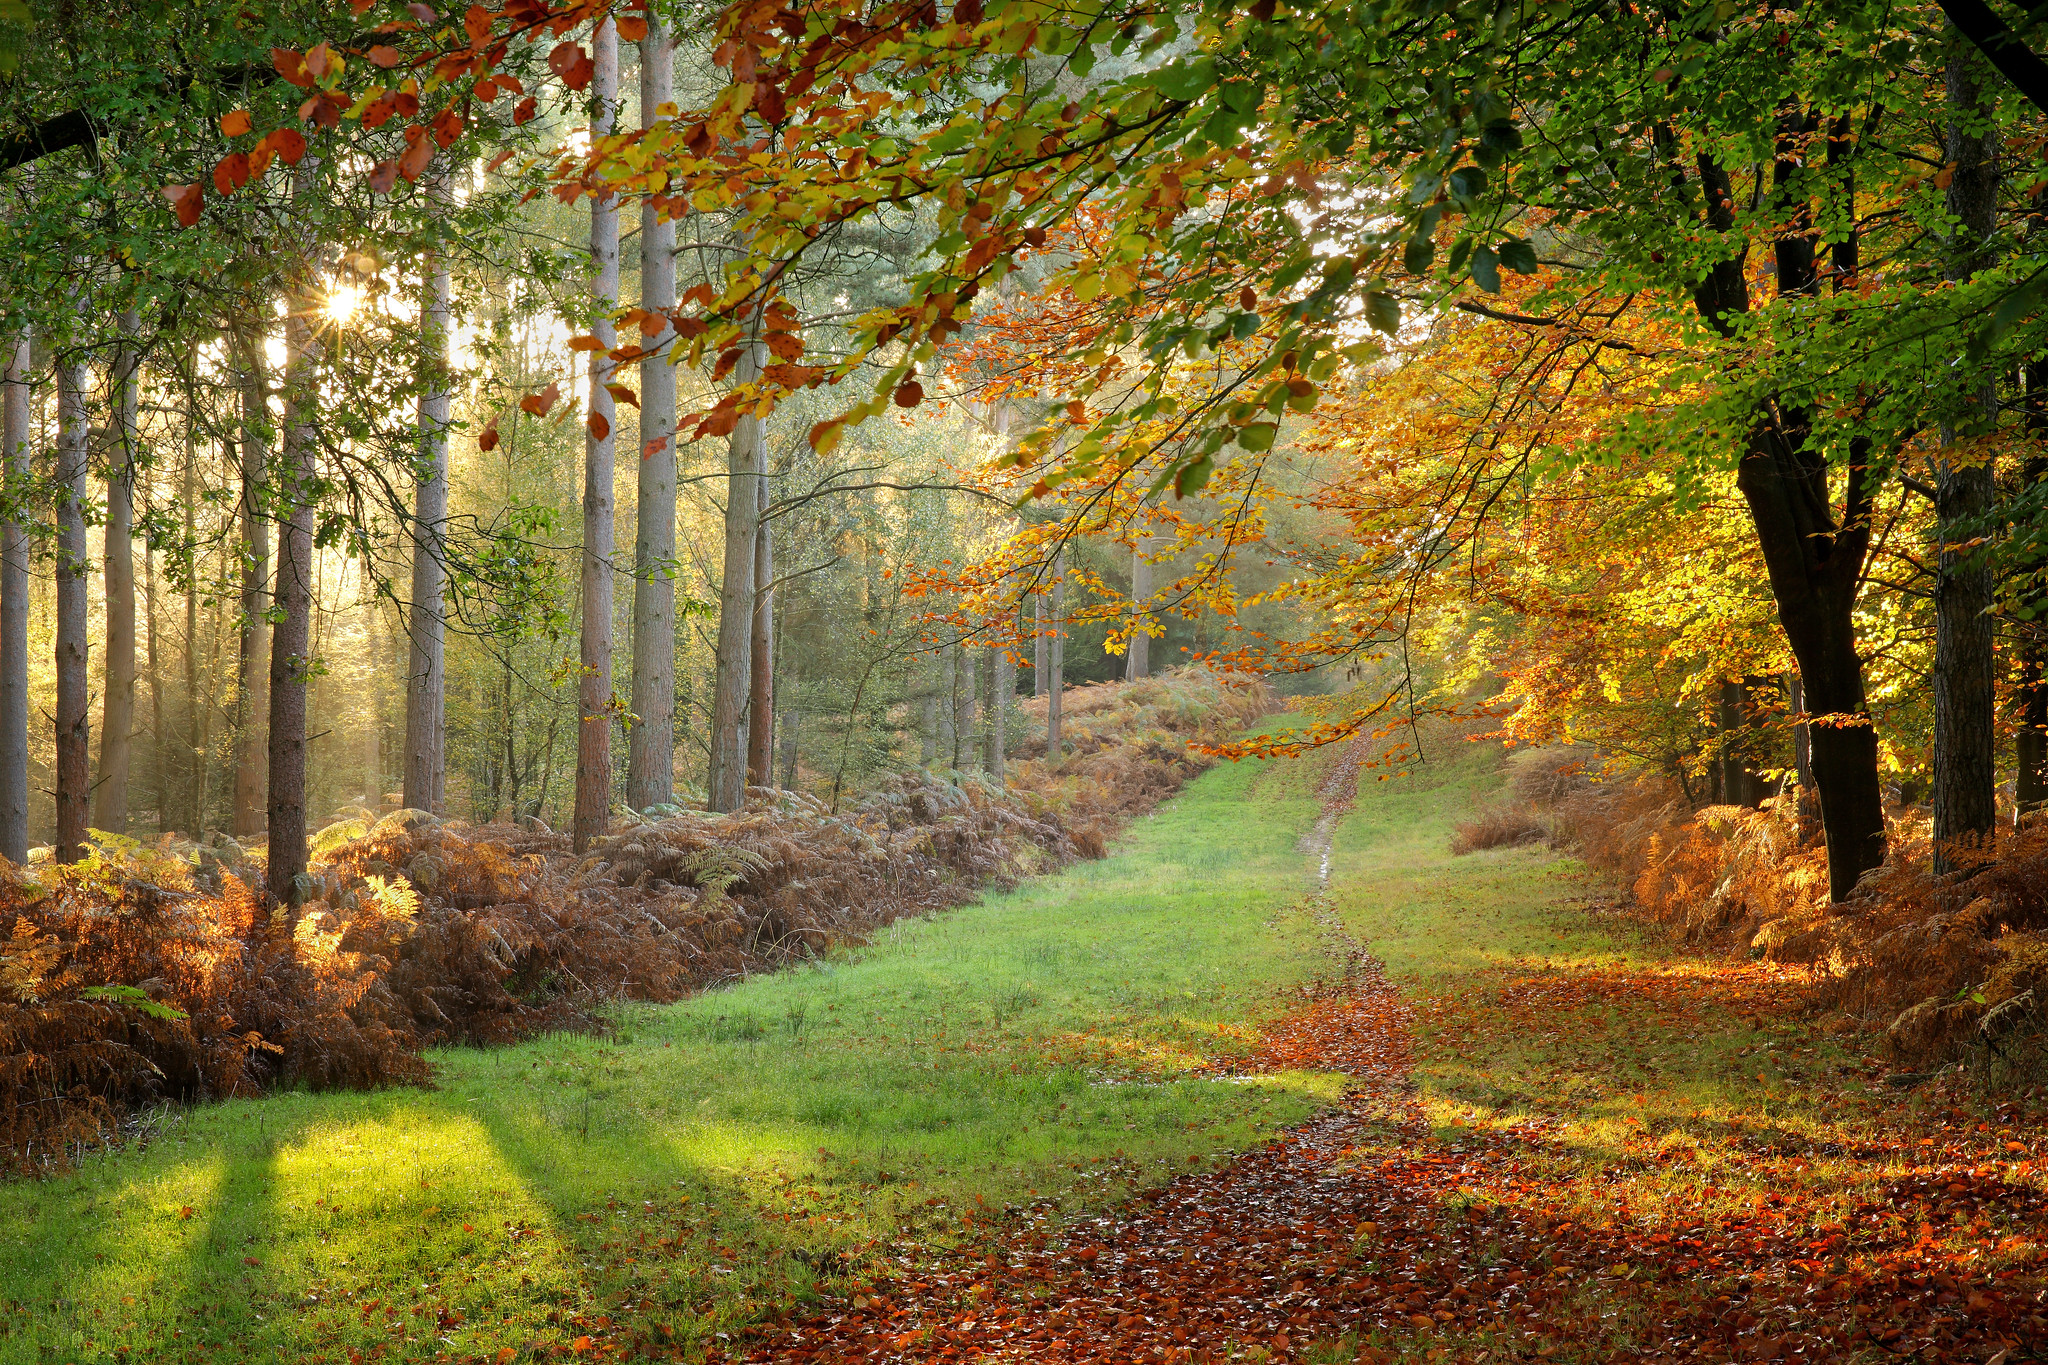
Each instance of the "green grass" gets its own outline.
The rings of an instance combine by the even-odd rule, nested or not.
[[[819,1279],[870,1266],[912,1244],[966,1238],[1003,1210],[1033,1206],[1055,1218],[1252,1144],[1334,1096],[1332,1078],[1297,1074],[1238,1084],[1189,1074],[1242,1052],[1285,988],[1327,969],[1310,923],[1295,910],[1312,870],[1296,841],[1314,818],[1313,764],[1223,766],[1130,832],[1119,854],[935,919],[898,925],[862,951],[671,1006],[624,1009],[613,1038],[550,1037],[510,1049],[438,1053],[435,1090],[280,1096],[168,1114],[152,1141],[92,1159],[74,1174],[0,1186],[0,1361],[342,1360],[381,1346],[387,1360],[538,1355],[587,1335],[603,1342],[705,1340],[802,1299]]]

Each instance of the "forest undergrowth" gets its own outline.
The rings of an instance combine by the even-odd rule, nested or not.
[[[427,1081],[427,1046],[501,1043],[547,1031],[605,1028],[603,1009],[618,1000],[664,1001],[857,944],[896,920],[962,904],[980,892],[1104,853],[1109,837],[1211,763],[1193,745],[1232,734],[1270,705],[1257,680],[1189,669],[1135,683],[1078,689],[1072,748],[1059,762],[1024,761],[1006,787],[973,773],[909,771],[878,782],[839,813],[810,794],[754,788],[743,812],[623,820],[582,859],[547,828],[443,822],[423,812],[345,812],[315,839],[310,898],[295,924],[264,909],[262,862],[217,842],[189,861],[164,848],[103,837],[85,862],[0,871],[0,922],[13,928],[0,953],[0,1143],[26,1172],[62,1165],[119,1134],[122,1119],[152,1106],[302,1087],[317,1090]]]

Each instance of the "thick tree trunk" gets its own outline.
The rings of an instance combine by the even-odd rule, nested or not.
[[[774,723],[774,564],[771,523],[757,519],[754,577],[756,586],[752,624],[749,682],[748,764],[749,782],[761,787],[771,786]],[[769,486],[765,464],[758,483],[757,516],[766,512],[769,501]]]
[[[1048,674],[1047,749],[1049,762],[1058,762],[1062,756],[1062,737],[1061,730],[1064,683],[1064,601],[1065,587],[1064,550],[1055,555],[1049,608],[1052,631],[1049,648]]]
[[[88,577],[90,572],[84,512],[89,495],[89,370],[84,359],[59,359],[56,478],[55,761],[56,855],[59,862],[73,862],[86,855],[89,778]]]
[[[1754,679],[1726,680],[1721,684],[1718,704],[1720,739],[1720,799],[1727,804],[1759,809],[1767,793],[1767,784],[1757,765],[1757,726],[1755,718]]]
[[[638,463],[633,638],[632,725],[628,746],[627,803],[638,811],[674,802],[675,666],[675,592],[677,465],[675,442],[677,383],[675,366],[667,355],[654,353],[640,363],[640,411],[641,457]],[[641,308],[648,313],[665,313],[676,305],[675,228],[648,201],[641,210]],[[640,43],[641,127],[652,127],[661,119],[660,106],[673,100],[673,44],[665,22],[651,7],[647,12],[648,32]],[[671,328],[643,333],[642,345],[651,351],[675,339]]]
[[[747,755],[741,734],[749,706],[756,587],[757,531],[759,511],[759,486],[766,451],[763,419],[750,415],[741,417],[729,439],[723,566],[712,723],[711,777],[708,806],[713,811],[735,811],[743,805]],[[762,361],[760,343],[750,339],[736,368],[735,383],[747,385],[759,377]]]
[[[1816,719],[1810,742],[1827,846],[1831,900],[1845,900],[1865,872],[1883,863],[1886,847],[1876,732],[1868,710],[1852,618],[1870,537],[1871,486],[1865,445],[1852,448],[1844,514],[1835,519],[1826,456],[1809,446],[1807,415],[1795,408],[1780,406],[1760,415],[1737,464],[1737,484],[1750,511],[1781,624],[1804,681],[1809,714]],[[1751,304],[1744,260],[1738,255],[1714,267],[1695,287],[1696,307],[1709,324],[1728,336]],[[1775,243],[1775,275],[1780,296],[1810,295],[1816,290],[1815,240],[1810,234],[1787,231]],[[1697,162],[1707,227],[1719,233],[1733,232],[1735,193],[1726,169],[1704,153]],[[1781,146],[1772,177],[1779,193],[1790,193],[1814,119],[1803,111],[1790,110],[1781,118]],[[1833,247],[1836,269],[1847,278],[1857,273],[1854,238]]]
[[[269,661],[270,556],[269,525],[264,505],[271,431],[263,338],[261,332],[236,338],[236,363],[239,371],[240,427],[240,501],[241,567],[238,630],[235,743],[231,827],[237,839],[253,839],[263,834]]]
[[[1150,561],[1145,557],[1150,545],[1150,536],[1140,536],[1132,550],[1131,591],[1133,607],[1132,631],[1127,648],[1125,677],[1128,682],[1150,676],[1149,656],[1150,636],[1147,630],[1150,622],[1149,606],[1152,594]]]
[[[618,201],[614,195],[593,196],[590,243],[593,267],[592,308],[599,315],[592,331],[604,348],[591,353],[584,486],[578,735],[573,846],[579,854],[608,831],[612,772],[610,736],[614,706],[612,680],[614,568],[615,403],[608,388],[615,366],[605,355],[617,342],[609,315],[619,295]],[[591,137],[602,138],[613,131],[618,100],[618,44],[615,23],[607,17],[597,27],[592,40]]]
[[[953,724],[956,705],[955,648],[952,644],[940,645],[936,662],[936,677],[933,704],[935,720],[932,730],[936,744],[935,760],[944,762],[948,767],[957,768],[959,759]]]
[[[441,813],[445,806],[445,596],[447,579],[445,541],[448,501],[448,432],[451,420],[449,337],[452,325],[452,275],[445,250],[435,250],[428,255],[422,332],[423,390],[418,402],[417,422],[420,446],[416,473],[411,594],[407,623],[408,647],[402,800],[406,808]],[[429,196],[438,211],[450,200],[447,171],[441,170],[429,185]]]
[[[1805,719],[1806,701],[1804,684],[1795,668],[1786,674],[1786,683],[1790,709],[1796,717],[1792,730],[1794,766],[1798,789],[1796,810],[1803,838],[1810,837],[1811,831],[1819,826],[1820,816],[1816,782],[1813,774],[1811,744],[1811,727]]]
[[[1968,543],[1987,534],[1996,491],[1989,459],[1950,460],[1945,454],[1960,432],[1945,423],[1935,473],[1937,540],[1933,830],[1934,870],[1945,873],[1980,859],[1996,821],[1996,767],[1993,603],[1996,577],[1988,556]],[[1982,263],[1985,241],[1996,227],[1998,140],[1978,84],[1981,58],[1951,22],[1947,35],[1947,159],[1952,171],[1946,205],[1958,221],[1958,240],[1951,244],[1949,278],[1966,281]],[[1988,386],[1978,396],[1967,435],[1990,431],[1997,417],[1996,389]]]
[[[304,901],[307,860],[307,689],[312,670],[310,651],[314,563],[313,532],[317,442],[317,369],[321,355],[307,299],[295,296],[286,324],[285,408],[275,504],[280,513],[275,591],[278,618],[271,646],[268,751],[267,889],[271,903],[295,907]]]
[[[987,726],[986,766],[991,777],[999,783],[1004,782],[1006,765],[1007,725],[1015,690],[1015,663],[1007,648],[999,647],[991,650],[988,665],[990,680],[990,702]]]
[[[31,475],[29,459],[31,345],[27,337],[13,341],[6,364],[4,385],[0,385],[0,472],[5,478],[5,520],[0,522],[0,854],[18,865],[26,863],[28,842],[28,630],[30,611],[30,544],[22,528]]]
[[[2015,783],[2015,823],[2048,806],[2048,594],[2031,593],[2032,619],[2018,625],[2018,681],[2016,690]],[[2021,470],[2025,486],[2038,490],[2048,482],[2048,360],[2026,366],[2024,406],[2028,453]],[[2038,572],[2040,564],[2028,565]]]
[[[127,832],[136,673],[136,622],[133,545],[133,505],[139,446],[138,422],[140,318],[130,309],[119,318],[124,341],[115,358],[111,382],[116,429],[106,480],[107,509],[104,527],[106,634],[99,771],[93,802],[95,827],[115,833]]]

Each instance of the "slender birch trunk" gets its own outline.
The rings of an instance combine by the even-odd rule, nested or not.
[[[275,590],[278,616],[271,647],[268,752],[267,889],[272,903],[295,907],[304,900],[307,859],[306,765],[307,749],[307,688],[312,669],[310,642],[314,563],[313,530],[318,435],[317,376],[322,347],[311,325],[310,300],[295,292],[286,325],[285,409],[275,503],[280,512]]]
[[[31,343],[25,335],[14,340],[6,364],[4,385],[0,385],[0,472],[4,472],[5,521],[0,521],[0,855],[18,864],[26,863],[28,842],[28,628],[30,611],[29,542],[21,527],[31,479],[29,456]]]
[[[428,372],[418,404],[419,461],[416,474],[411,597],[407,629],[409,641],[402,801],[407,808],[440,812],[445,804],[445,534],[448,500],[448,431],[451,419],[449,336],[452,324],[452,278],[446,249],[434,249],[428,254],[422,332],[423,364]],[[437,211],[446,207],[451,196],[446,168],[436,171],[427,192]]]
[[[749,414],[740,418],[729,440],[725,539],[713,703],[711,770],[708,806],[713,811],[735,811],[743,805],[747,755],[741,735],[749,703],[756,588],[755,578],[760,479],[765,446],[763,419]],[[735,384],[747,385],[759,377],[762,362],[760,342],[750,337],[735,371]]]
[[[611,751],[615,493],[614,400],[608,388],[615,366],[606,355],[617,343],[610,315],[619,295],[619,239],[617,199],[612,195],[593,196],[591,230],[593,333],[604,348],[591,353],[584,486],[578,742],[572,841],[578,854],[608,831],[612,772]],[[618,41],[615,23],[608,16],[597,25],[591,47],[595,70],[592,80],[591,135],[594,142],[613,133],[618,101]]]
[[[98,777],[93,794],[93,822],[96,828],[119,833],[127,832],[136,676],[136,617],[133,546],[133,517],[135,478],[139,454],[138,411],[140,318],[132,308],[120,314],[120,328],[124,338],[110,375],[116,430],[106,478],[106,517],[104,525],[104,589],[106,609],[106,637]]]
[[[264,488],[269,462],[270,424],[262,333],[258,332],[236,337],[240,418],[240,503],[241,566],[238,629],[235,744],[231,828],[237,839],[254,839],[264,830],[265,722],[268,707],[270,547],[269,526],[264,507]]]
[[[89,371],[84,358],[63,357],[58,361],[58,428],[56,458],[56,528],[57,532],[55,670],[56,678],[55,741],[56,858],[61,862],[77,861],[85,855],[90,778],[88,656],[88,557],[84,511],[89,492]]]
[[[635,718],[628,742],[627,803],[638,810],[674,802],[675,662],[675,586],[677,475],[675,439],[677,379],[673,362],[664,354],[651,354],[640,363],[641,458],[638,463],[631,708]],[[676,305],[675,228],[647,201],[641,211],[641,308],[648,314],[665,314]],[[673,101],[674,41],[664,21],[651,7],[647,12],[648,31],[640,44],[641,127],[650,128],[664,117],[660,107]],[[643,331],[642,345],[652,351],[674,340],[673,330],[665,325],[658,331]]]
[[[774,562],[771,523],[758,519],[766,513],[769,503],[769,482],[764,453],[761,476],[757,481],[757,514],[754,569],[755,591],[751,630],[751,650],[749,680],[748,763],[749,783],[763,787],[772,785],[774,717]]]

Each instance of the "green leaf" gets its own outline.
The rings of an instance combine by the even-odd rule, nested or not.
[[[81,998],[132,1008],[150,1017],[168,1021],[184,1020],[188,1017],[185,1012],[156,1001],[141,989],[130,985],[111,984],[86,988],[80,991]]]
[[[1400,302],[1390,295],[1382,292],[1375,291],[1367,294],[1365,300],[1365,310],[1368,322],[1376,329],[1391,336],[1398,331],[1401,317]]]
[[[1214,59],[1204,57],[1191,61],[1175,63],[1159,70],[1150,83],[1169,99],[1182,102],[1194,101],[1214,87],[1216,75]]]
[[[1533,245],[1524,240],[1507,238],[1493,249],[1500,264],[1517,273],[1527,275],[1536,273],[1538,266],[1537,256]]]
[[[1273,444],[1279,430],[1278,424],[1269,422],[1250,423],[1236,432],[1236,441],[1243,449],[1253,452],[1263,452],[1269,450]]]
[[[1473,253],[1470,265],[1471,276],[1481,289],[1489,293],[1498,293],[1500,288],[1497,257],[1491,249],[1481,246]]]
[[[1434,262],[1435,246],[1432,240],[1425,236],[1417,236],[1410,239],[1403,249],[1403,265],[1411,274],[1420,275],[1427,274]]]
[[[1448,182],[1449,192],[1454,201],[1468,203],[1484,193],[1487,182],[1486,171],[1476,166],[1465,166],[1451,173]]]

